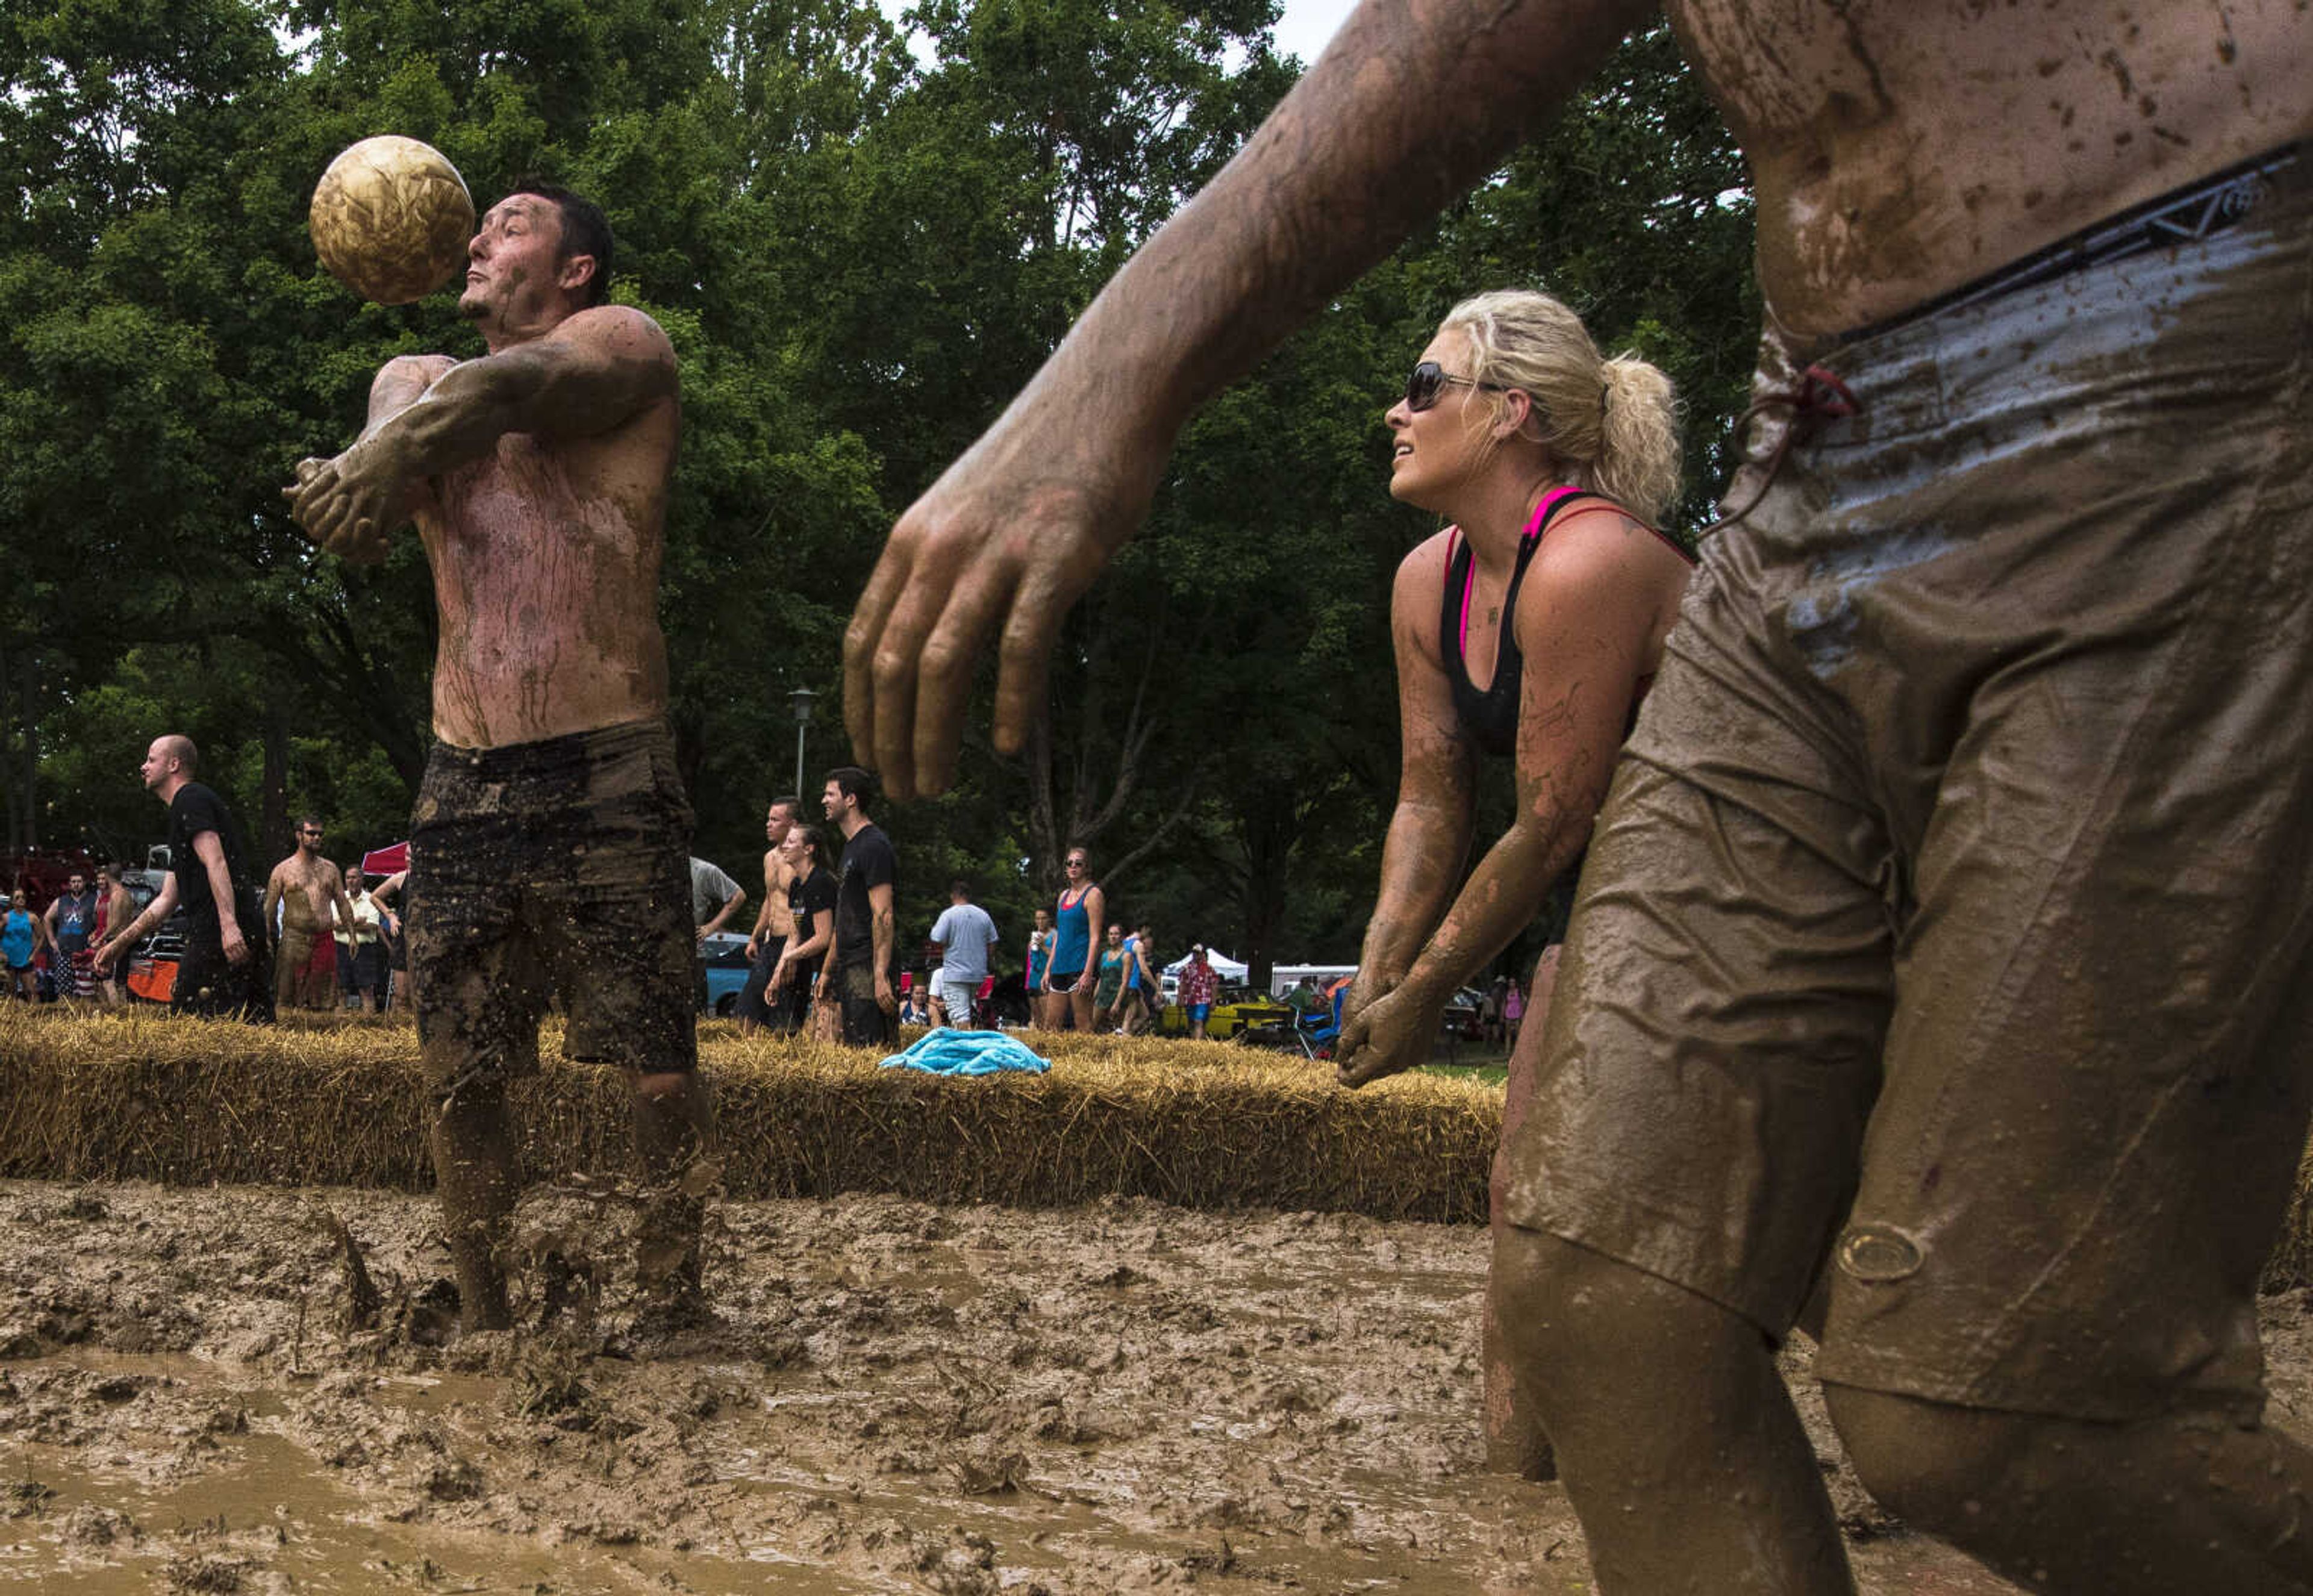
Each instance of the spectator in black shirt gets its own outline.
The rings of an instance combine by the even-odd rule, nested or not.
[[[846,766],[829,773],[822,799],[826,816],[847,837],[840,864],[833,943],[828,954],[819,996],[820,1031],[825,1035],[829,1016],[840,1011],[841,1039],[854,1045],[890,1045],[894,1040],[897,1003],[893,977],[896,855],[884,833],[867,818],[874,778],[865,769]]]
[[[793,926],[769,982],[770,1011],[784,1030],[799,1030],[807,1015],[821,966],[832,944],[838,888],[834,875],[818,867],[819,835],[816,828],[798,823],[791,825],[778,846],[779,862],[790,877],[786,896]]]
[[[240,1017],[262,1023],[273,1019],[268,930],[239,829],[219,795],[193,779],[198,755],[190,739],[172,733],[154,740],[140,769],[145,785],[169,806],[171,871],[159,893],[139,916],[112,934],[96,954],[96,969],[103,975],[122,952],[181,905],[187,915],[187,941],[175,977],[171,1006],[178,1013]]]

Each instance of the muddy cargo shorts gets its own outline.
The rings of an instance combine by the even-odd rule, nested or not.
[[[2313,213],[2302,160],[2234,227],[1816,350],[1770,338],[1761,383],[1781,389],[1810,360],[1841,378],[1860,408],[1797,443],[1760,508],[1711,539],[1596,829],[1549,1021],[1535,1106],[1510,1136],[1506,1216],[1672,1280],[1783,1337],[1827,1269],[1824,1380],[1949,1403],[2100,1420],[2198,1406],[2245,1419],[2263,1405],[2253,1295],[2305,1150],[2313,1045]]]
[[[696,1065],[688,855],[692,817],[675,768],[672,738],[662,723],[629,724],[479,751],[435,743],[413,814],[407,921],[409,965],[417,995],[421,1054],[430,1089],[444,1096],[469,1081],[493,1081],[536,1068],[538,1024],[550,991],[567,1013],[566,1057],[655,1073]]]

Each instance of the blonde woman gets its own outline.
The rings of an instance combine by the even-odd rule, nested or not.
[[[1672,385],[1658,370],[1630,355],[1605,359],[1568,307],[1537,292],[1481,294],[1454,308],[1429,343],[1386,420],[1394,437],[1389,492],[1450,522],[1409,554],[1397,571],[1391,604],[1403,723],[1401,789],[1384,846],[1380,887],[1338,1044],[1341,1081],[1351,1087],[1422,1062],[1438,1036],[1446,1003],[1535,920],[1554,881],[1575,869],[1639,700],[1650,684],[1692,570],[1692,557],[1654,528],[1677,490],[1678,456]],[[1515,818],[1463,881],[1473,838],[1476,777],[1482,757],[1514,761]],[[1506,1130],[1528,1103],[1556,959],[1553,944],[1535,969],[1505,1101]],[[1489,1355],[1489,1416],[1498,1460],[1532,1473],[1546,1466],[1538,1438],[1507,1422],[1507,1376]]]

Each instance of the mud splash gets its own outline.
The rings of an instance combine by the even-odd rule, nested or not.
[[[1322,1215],[1218,1215],[1121,1201],[1060,1214],[932,1207],[886,1197],[728,1206],[710,1275],[722,1316],[702,1330],[655,1335],[633,1325],[618,1272],[575,1245],[587,1236],[618,1257],[622,1209],[600,1192],[550,1192],[524,1204],[523,1233],[563,1259],[551,1327],[514,1335],[448,1338],[447,1259],[427,1201],[373,1193],[0,1185],[0,1589],[48,1592],[426,1591],[998,1593],[1415,1591],[1437,1594],[1589,1591],[1579,1535],[1561,1492],[1482,1472],[1476,1329],[1486,1241],[1481,1231]],[[1796,1380],[1869,1592],[1983,1596],[2010,1589],[1880,1515],[1854,1487],[1795,1360]],[[2281,1408],[2307,1390],[2301,1303],[2275,1300]],[[356,1315],[335,1215],[359,1242],[377,1300]],[[527,1321],[548,1306],[534,1270]]]

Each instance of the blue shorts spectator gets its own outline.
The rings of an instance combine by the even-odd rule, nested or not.
[[[1213,1004],[1208,1004],[1188,1005],[1185,1012],[1190,1022],[1201,1024],[1209,1020]]]

